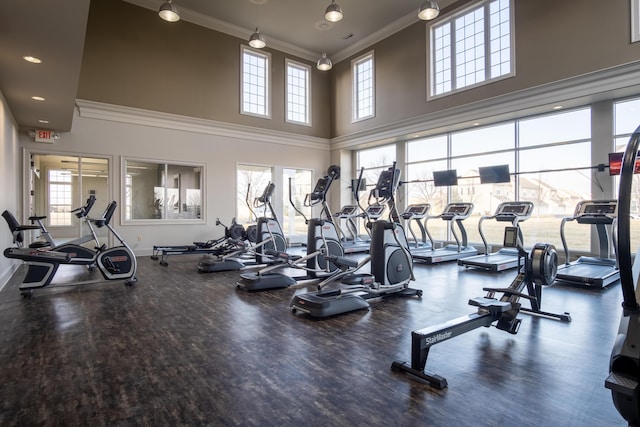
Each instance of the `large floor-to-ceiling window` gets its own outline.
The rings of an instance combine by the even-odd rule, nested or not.
[[[614,104],[614,139],[616,152],[624,152],[631,135],[640,125],[640,98],[620,101]],[[640,246],[640,176],[635,174],[632,187],[633,195],[631,199],[631,247],[633,251]],[[615,189],[618,194],[618,180],[616,176]]]
[[[526,245],[530,246],[536,242],[550,242],[561,248],[560,224],[563,217],[572,215],[578,202],[592,197],[591,189],[595,182],[599,186],[605,173],[593,167],[591,157],[591,109],[587,107],[571,110],[554,112],[486,126],[479,126],[406,142],[406,169],[407,173],[406,204],[430,203],[433,216],[441,213],[447,203],[461,201],[474,203],[474,214],[464,223],[471,243],[481,242],[477,227],[481,216],[493,214],[500,203],[514,200],[531,201],[536,207],[531,218],[521,224]],[[507,183],[481,183],[479,176],[480,167],[507,165],[512,179]],[[585,230],[571,224],[567,229],[567,240],[571,240],[572,250],[590,250],[590,239],[584,239]],[[485,220],[483,227],[489,243],[502,244],[504,224]],[[458,179],[456,185],[436,186],[433,180],[434,171],[454,170]],[[428,227],[435,240],[449,240],[445,221],[429,220]],[[359,157],[373,151],[361,150]],[[385,150],[394,151],[388,145]]]

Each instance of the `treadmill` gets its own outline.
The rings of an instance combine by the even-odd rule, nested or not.
[[[370,239],[365,240],[360,237],[356,220],[359,216],[367,218],[367,222],[371,221],[367,211],[362,208],[360,204],[360,192],[366,190],[366,181],[363,177],[364,171],[364,166],[360,171],[358,178],[351,181],[351,187],[352,197],[356,204],[343,205],[342,209],[334,215],[338,220],[334,222],[341,240],[343,248],[345,254],[363,252],[368,252],[370,247]],[[348,235],[340,228],[340,220],[345,220],[345,224]],[[368,227],[365,228],[370,238],[370,232]],[[376,219],[382,215],[382,211],[380,213]]]
[[[499,222],[508,222],[513,227],[517,227],[518,231],[518,238],[521,245],[523,241],[522,234],[517,224],[526,220],[531,216],[534,206],[532,202],[522,201],[502,202],[497,208],[494,215],[482,216],[479,221],[478,225],[478,229],[484,245],[484,254],[460,259],[458,259],[458,265],[470,268],[475,268],[493,272],[499,272],[518,267],[519,254],[517,248],[505,247],[493,253],[489,253],[489,248],[482,227],[484,221],[490,219],[494,219]]]
[[[433,264],[457,260],[461,258],[477,255],[478,251],[473,246],[469,246],[466,231],[462,222],[471,215],[474,207],[472,203],[460,202],[455,203],[449,203],[441,214],[436,216],[427,216],[425,219],[425,229],[429,229],[426,224],[429,219],[441,218],[443,220],[448,222],[448,227],[455,239],[457,245],[447,245],[441,248],[435,248],[435,242],[427,231],[431,244],[431,249],[423,252],[414,254],[412,259],[428,264]],[[460,232],[461,236],[459,237],[455,230],[454,223],[456,224]]]
[[[428,215],[430,208],[430,204],[426,203],[409,205],[400,216],[405,222],[405,227],[409,232],[412,238],[408,242],[408,248],[412,255],[421,251],[426,251],[431,249],[431,239],[427,238],[428,234],[422,220]],[[412,226],[412,222],[416,222],[420,235],[419,239]]]
[[[344,205],[340,211],[335,216],[338,220],[342,219],[346,220],[345,222],[349,237],[344,236],[341,240],[344,251],[346,253],[368,252],[370,247],[370,240],[365,240],[359,237],[356,224],[354,218],[362,216],[360,213],[360,208],[356,205]]]
[[[565,283],[582,285],[592,287],[603,288],[619,280],[620,276],[615,252],[613,258],[609,256],[610,241],[615,251],[617,244],[615,236],[611,231],[615,226],[617,219],[617,200],[587,200],[578,203],[573,216],[564,218],[561,223],[561,237],[564,248],[565,258],[565,264],[558,267],[556,281],[560,284]],[[570,256],[565,235],[565,223],[576,220],[578,224],[596,225],[599,242],[599,257],[592,257],[582,256],[570,263]]]

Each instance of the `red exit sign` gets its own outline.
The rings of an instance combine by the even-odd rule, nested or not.
[[[35,141],[38,142],[54,143],[54,132],[47,130],[36,130],[35,133]]]

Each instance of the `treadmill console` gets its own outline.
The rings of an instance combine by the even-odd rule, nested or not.
[[[473,209],[473,204],[469,203],[449,203],[445,208],[442,214],[440,215],[442,219],[446,221],[457,220],[463,220],[469,217]]]
[[[373,219],[377,219],[381,217],[384,212],[385,208],[384,205],[371,205],[366,208],[366,211],[368,218]]]
[[[578,223],[589,224],[611,224],[617,215],[617,200],[602,200],[596,201],[591,200],[579,202],[575,209],[574,217]]]
[[[421,219],[425,217],[428,213],[430,208],[430,204],[416,204],[414,205],[409,205],[405,211],[401,214],[402,218],[407,219]]]
[[[526,220],[531,216],[533,209],[533,203],[529,202],[505,202],[500,204],[496,210],[495,217],[496,221],[507,221],[512,222],[516,218],[520,221]]]

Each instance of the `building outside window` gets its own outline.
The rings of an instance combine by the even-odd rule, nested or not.
[[[575,110],[548,114],[463,130],[411,141],[406,144],[408,182],[406,186],[407,204],[430,203],[433,216],[439,214],[447,203],[459,201],[474,203],[474,214],[464,222],[471,243],[481,243],[477,227],[480,216],[493,214],[499,203],[515,200],[530,201],[536,206],[530,219],[520,224],[524,235],[525,245],[529,246],[536,242],[551,242],[561,249],[560,224],[562,217],[571,216],[578,202],[591,198],[591,186],[595,176],[591,164],[591,108],[582,108]],[[509,165],[512,180],[508,183],[482,184],[479,179],[479,166]],[[433,171],[455,170],[459,180],[457,186],[439,187],[433,186]],[[487,240],[498,244],[502,243],[504,224],[486,220],[483,225]],[[567,225],[567,239],[573,242],[572,249],[589,250],[589,242],[583,238],[584,229],[574,228]],[[429,220],[428,227],[435,240],[452,239],[446,232],[444,221]]]

